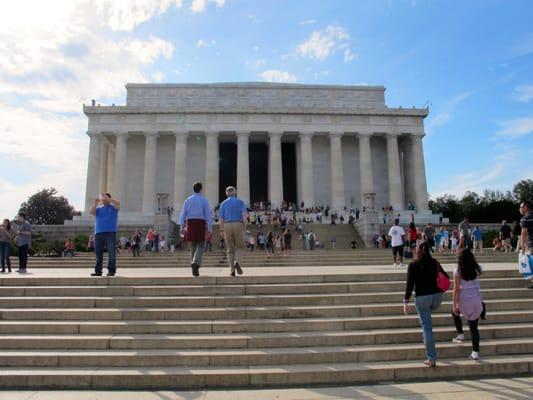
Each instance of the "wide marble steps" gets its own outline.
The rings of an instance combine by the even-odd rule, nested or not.
[[[427,368],[422,363],[425,353],[417,314],[403,315],[401,302],[405,285],[405,269],[392,272],[263,276],[202,276],[198,278],[169,276],[96,278],[70,277],[8,276],[0,279],[0,388],[171,389],[241,387],[278,387],[296,385],[335,385],[390,381],[524,375],[533,373],[533,290],[525,288],[523,280],[514,271],[491,268],[482,274],[482,286],[489,317],[480,324],[482,362],[475,362],[465,359],[471,351],[467,326],[465,344],[451,343],[455,333],[451,317],[451,293],[447,293],[442,305],[433,316],[439,361],[437,368]]]

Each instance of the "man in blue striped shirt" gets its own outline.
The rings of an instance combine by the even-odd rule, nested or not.
[[[247,210],[244,202],[236,197],[236,189],[232,186],[226,187],[226,195],[229,197],[221,203],[219,210],[220,235],[225,238],[226,249],[228,260],[231,270],[231,276],[235,276],[235,271],[241,276],[243,272],[240,263],[240,259],[241,253],[245,246],[245,226],[247,219]]]
[[[212,233],[212,216],[211,209],[207,200],[201,193],[202,189],[202,184],[196,181],[193,186],[194,193],[185,200],[179,219],[180,230],[180,234],[189,245],[191,252],[191,266],[193,276],[199,276],[199,270],[201,266],[202,258],[205,246],[206,232]]]

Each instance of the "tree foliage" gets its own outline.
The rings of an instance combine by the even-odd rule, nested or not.
[[[533,199],[533,179],[528,179],[526,180],[522,180],[515,184],[513,190],[513,195],[518,203],[519,202],[527,200],[532,201]]]
[[[430,202],[430,207],[433,212],[438,213],[442,213],[445,218],[449,218],[451,223],[459,223],[466,215],[472,222],[485,223],[489,223],[500,222],[505,219],[508,221],[517,221],[520,217],[518,209],[519,202],[515,193],[518,183],[513,191],[513,193],[487,190],[482,195],[472,192],[466,192],[462,198],[451,195],[447,195],[441,196]]]
[[[29,197],[29,199],[20,206],[19,212],[23,212],[26,213],[28,221],[33,224],[63,224],[65,220],[72,219],[74,215],[79,215],[79,212],[76,212],[73,206],[69,204],[68,200],[63,196],[58,196],[56,188],[45,188]]]

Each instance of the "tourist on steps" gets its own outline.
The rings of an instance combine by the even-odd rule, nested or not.
[[[0,227],[0,260],[2,269],[1,272],[4,273],[7,265],[8,272],[11,273],[10,253],[11,249],[11,242],[14,236],[14,231],[9,220],[4,218],[3,223]]]
[[[26,214],[22,212],[19,212],[14,223],[15,237],[15,243],[18,247],[19,268],[16,272],[23,273],[27,273],[27,268],[28,255],[31,245],[31,231],[32,227],[30,223],[26,220]]]
[[[191,267],[193,276],[199,276],[199,270],[201,266],[205,244],[206,232],[212,232],[212,216],[211,209],[207,200],[201,193],[203,188],[202,183],[196,182],[193,186],[193,194],[185,200],[179,219],[180,230],[180,234],[189,245],[191,253]]]
[[[479,347],[480,337],[478,327],[479,319],[483,312],[483,303],[481,294],[479,277],[482,271],[471,250],[467,248],[460,251],[457,261],[458,265],[454,272],[453,306],[452,315],[458,335],[452,341],[456,343],[462,343],[464,340],[464,334],[460,315],[462,315],[467,319],[470,331],[473,351],[468,359],[479,361]]]
[[[99,198],[95,199],[93,205],[89,211],[91,215],[95,216],[95,252],[96,258],[95,271],[90,276],[102,276],[104,248],[107,248],[108,256],[108,272],[107,276],[115,276],[116,272],[116,240],[118,213],[120,209],[120,201],[112,199],[110,193],[102,193]]]
[[[391,239],[391,243],[393,258],[393,267],[404,267],[403,261],[404,249],[404,244],[405,232],[403,228],[399,224],[399,219],[395,219],[394,224],[389,230],[388,235]]]
[[[531,201],[523,201],[520,205],[520,212],[522,216],[520,221],[521,231],[521,235],[519,239],[520,243],[521,254],[526,254],[533,255],[533,209]],[[533,290],[533,278],[529,278],[526,283],[526,287]]]
[[[443,294],[437,285],[437,273],[439,270],[448,276],[438,261],[432,257],[430,245],[428,242],[422,242],[417,249],[416,260],[409,264],[407,274],[407,278],[405,294],[403,302],[403,311],[407,315],[410,308],[409,301],[414,288],[415,294],[415,305],[423,330],[423,335],[427,358],[423,363],[430,367],[435,367],[437,356],[432,328],[432,312],[439,307],[442,301]]]
[[[226,191],[227,199],[222,202],[219,209],[219,213],[220,235],[225,238],[226,249],[227,257],[230,268],[230,275],[235,277],[235,273],[242,275],[243,271],[241,265],[241,254],[245,247],[245,232],[247,218],[248,218],[246,205],[241,199],[237,198],[237,193],[236,188],[232,186],[227,186]]]

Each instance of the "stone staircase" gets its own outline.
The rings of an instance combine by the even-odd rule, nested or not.
[[[282,274],[269,274],[263,257],[248,255],[246,275],[234,278],[226,276],[177,277],[154,272],[136,276],[101,277],[61,276],[61,270],[55,270],[56,275],[12,276],[0,278],[0,388],[168,389],[242,387],[275,387],[305,385],[339,385],[391,381],[445,379],[531,374],[533,370],[533,290],[528,290],[516,272],[493,266],[483,274],[482,286],[489,317],[480,324],[482,363],[465,360],[471,349],[469,342],[459,345],[450,342],[455,333],[450,315],[450,292],[433,318],[439,358],[438,368],[427,368],[421,363],[425,355],[417,314],[403,316],[401,301],[405,284],[405,270],[365,272],[355,266],[346,273],[326,273],[324,268],[308,268],[307,274],[296,274],[290,266],[324,262],[337,267],[350,259],[352,266],[363,260],[390,261],[390,252],[366,251],[334,255],[331,251],[294,253],[278,265],[288,269]],[[188,267],[185,253],[151,257],[150,264],[165,265]],[[139,261],[124,257],[120,260],[122,268],[147,266],[147,257]],[[79,267],[93,264],[88,256],[65,261]],[[252,261],[253,257],[263,275],[253,274]],[[218,267],[221,254],[206,257]],[[490,255],[492,261],[504,260],[504,255]],[[51,260],[51,265],[58,266],[64,260]],[[37,267],[37,259],[32,259],[30,269]],[[50,260],[39,261],[40,267]]]
[[[374,265],[392,265],[392,254],[390,249],[324,249],[311,251],[293,250],[286,254],[281,254],[268,257],[266,252],[256,251],[252,252],[247,250],[243,253],[242,263],[245,268],[267,269],[271,267],[324,267]],[[118,268],[181,268],[190,269],[189,251],[181,250],[173,253],[167,252],[157,254],[144,252],[140,258],[133,258],[130,251],[118,254]],[[49,268],[84,269],[90,270],[94,265],[94,254],[78,253],[76,257],[51,258],[41,257],[34,257],[30,259],[29,269]],[[495,253],[489,249],[485,249],[483,255],[476,255],[479,264],[498,262],[517,262],[517,254]],[[217,244],[213,243],[213,251],[204,254],[203,267],[223,267],[227,266],[226,254],[217,248]],[[434,255],[444,264],[454,264],[457,256],[447,253]],[[17,265],[17,260],[12,257],[12,265]],[[293,243],[293,247],[301,248],[299,243]],[[412,260],[403,260],[406,264]]]

